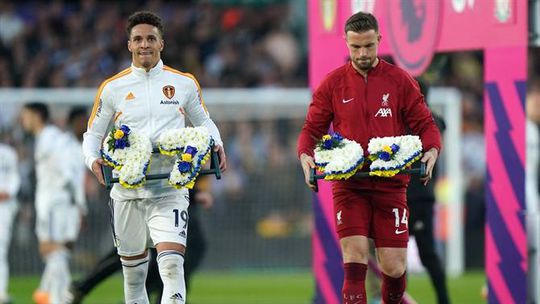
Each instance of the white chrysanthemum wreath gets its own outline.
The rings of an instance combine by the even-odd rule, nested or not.
[[[102,157],[105,163],[117,170],[119,174],[119,181],[122,186],[126,188],[136,188],[142,186],[146,179],[146,173],[149,168],[152,151],[152,146],[149,139],[131,130],[128,126],[123,125],[118,128],[114,126],[103,142],[101,152]]]
[[[193,188],[196,179],[202,167],[208,159],[214,142],[206,127],[185,127],[187,128],[169,130],[161,134],[157,143],[160,153],[171,156],[179,155],[169,176],[169,183],[176,188],[181,188],[185,187],[189,189]]]
[[[364,152],[360,144],[354,141],[343,138],[340,134],[336,133],[331,135],[329,134],[324,135],[317,145],[314,151],[315,164],[319,170],[325,173],[325,180],[334,180],[347,179],[356,173],[357,170],[362,166],[364,159],[363,154]]]
[[[405,135],[405,136],[374,138],[371,139],[368,145],[369,158],[372,162],[370,166],[370,175],[375,176],[388,177],[392,177],[416,161],[421,157],[422,147],[422,142],[418,136],[410,135]]]

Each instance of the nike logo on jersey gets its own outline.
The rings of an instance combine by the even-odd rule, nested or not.
[[[375,117],[392,117],[392,113],[391,108],[379,108],[379,109],[375,115]]]
[[[128,92],[130,93],[125,97],[125,100],[130,100],[135,99],[135,97],[133,93],[132,92]]]
[[[346,99],[348,100],[342,99],[342,102],[345,103],[343,104],[348,103],[354,99],[355,98],[350,98],[352,99]]]
[[[404,230],[400,230],[396,228],[395,233],[397,235],[405,233],[407,230],[406,229]]]

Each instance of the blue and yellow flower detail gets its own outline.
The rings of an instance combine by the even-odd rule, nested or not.
[[[209,134],[206,127],[188,127],[181,129],[175,129],[169,130],[160,135],[157,143],[160,153],[166,155],[176,157],[175,165],[169,176],[169,184],[176,188],[193,188],[196,179],[202,167],[210,157],[211,148],[213,147],[214,141]]]
[[[371,139],[368,145],[369,159],[372,162],[370,166],[370,176],[388,177],[392,177],[399,173],[402,170],[410,166],[421,157],[422,148],[422,144],[418,136],[408,135],[403,136],[376,138]]]
[[[102,158],[107,165],[112,167],[118,172],[119,182],[123,187],[132,189],[140,187],[146,182],[146,174],[149,169],[152,150],[151,143],[149,139],[139,134],[133,134],[131,129],[126,124],[119,127],[114,126],[109,133],[105,142],[104,140],[101,152]]]
[[[315,163],[318,170],[325,173],[325,180],[338,180],[347,179],[354,175],[358,169],[362,167],[364,160],[362,147],[354,141],[343,138],[343,136],[336,132],[332,134],[325,134],[317,144],[314,152],[315,158]]]

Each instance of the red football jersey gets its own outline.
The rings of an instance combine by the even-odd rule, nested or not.
[[[375,137],[400,136],[412,133],[420,136],[424,151],[434,147],[441,150],[441,137],[438,129],[416,81],[404,70],[381,59],[375,68],[370,70],[366,77],[357,72],[349,62],[328,74],[314,93],[312,101],[309,107],[306,119],[298,140],[297,152],[299,157],[303,152],[313,156],[313,152],[316,141],[324,135],[332,123],[334,131],[339,133],[344,137],[360,143],[366,154],[369,140]],[[383,178],[375,177],[359,180],[353,180],[334,182],[335,186],[348,186],[356,188],[384,189],[405,187],[408,183],[409,175],[399,175],[392,178]],[[366,165],[362,170],[368,170]]]

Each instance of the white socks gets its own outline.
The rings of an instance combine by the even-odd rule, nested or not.
[[[184,304],[186,299],[185,281],[183,264],[184,262],[184,257],[180,252],[172,250],[166,250],[159,253],[157,259],[160,274],[164,287],[162,297],[162,304]]]
[[[123,267],[124,285],[124,295],[126,304],[148,304],[149,301],[145,285],[148,270],[148,266],[149,256],[140,259],[134,260],[125,260],[121,258],[121,262]]]
[[[50,303],[61,303],[69,287],[71,281],[71,277],[69,269],[69,264],[70,252],[65,248],[51,252],[46,258],[46,264],[44,272],[43,272],[40,285],[39,290],[49,294]]]

